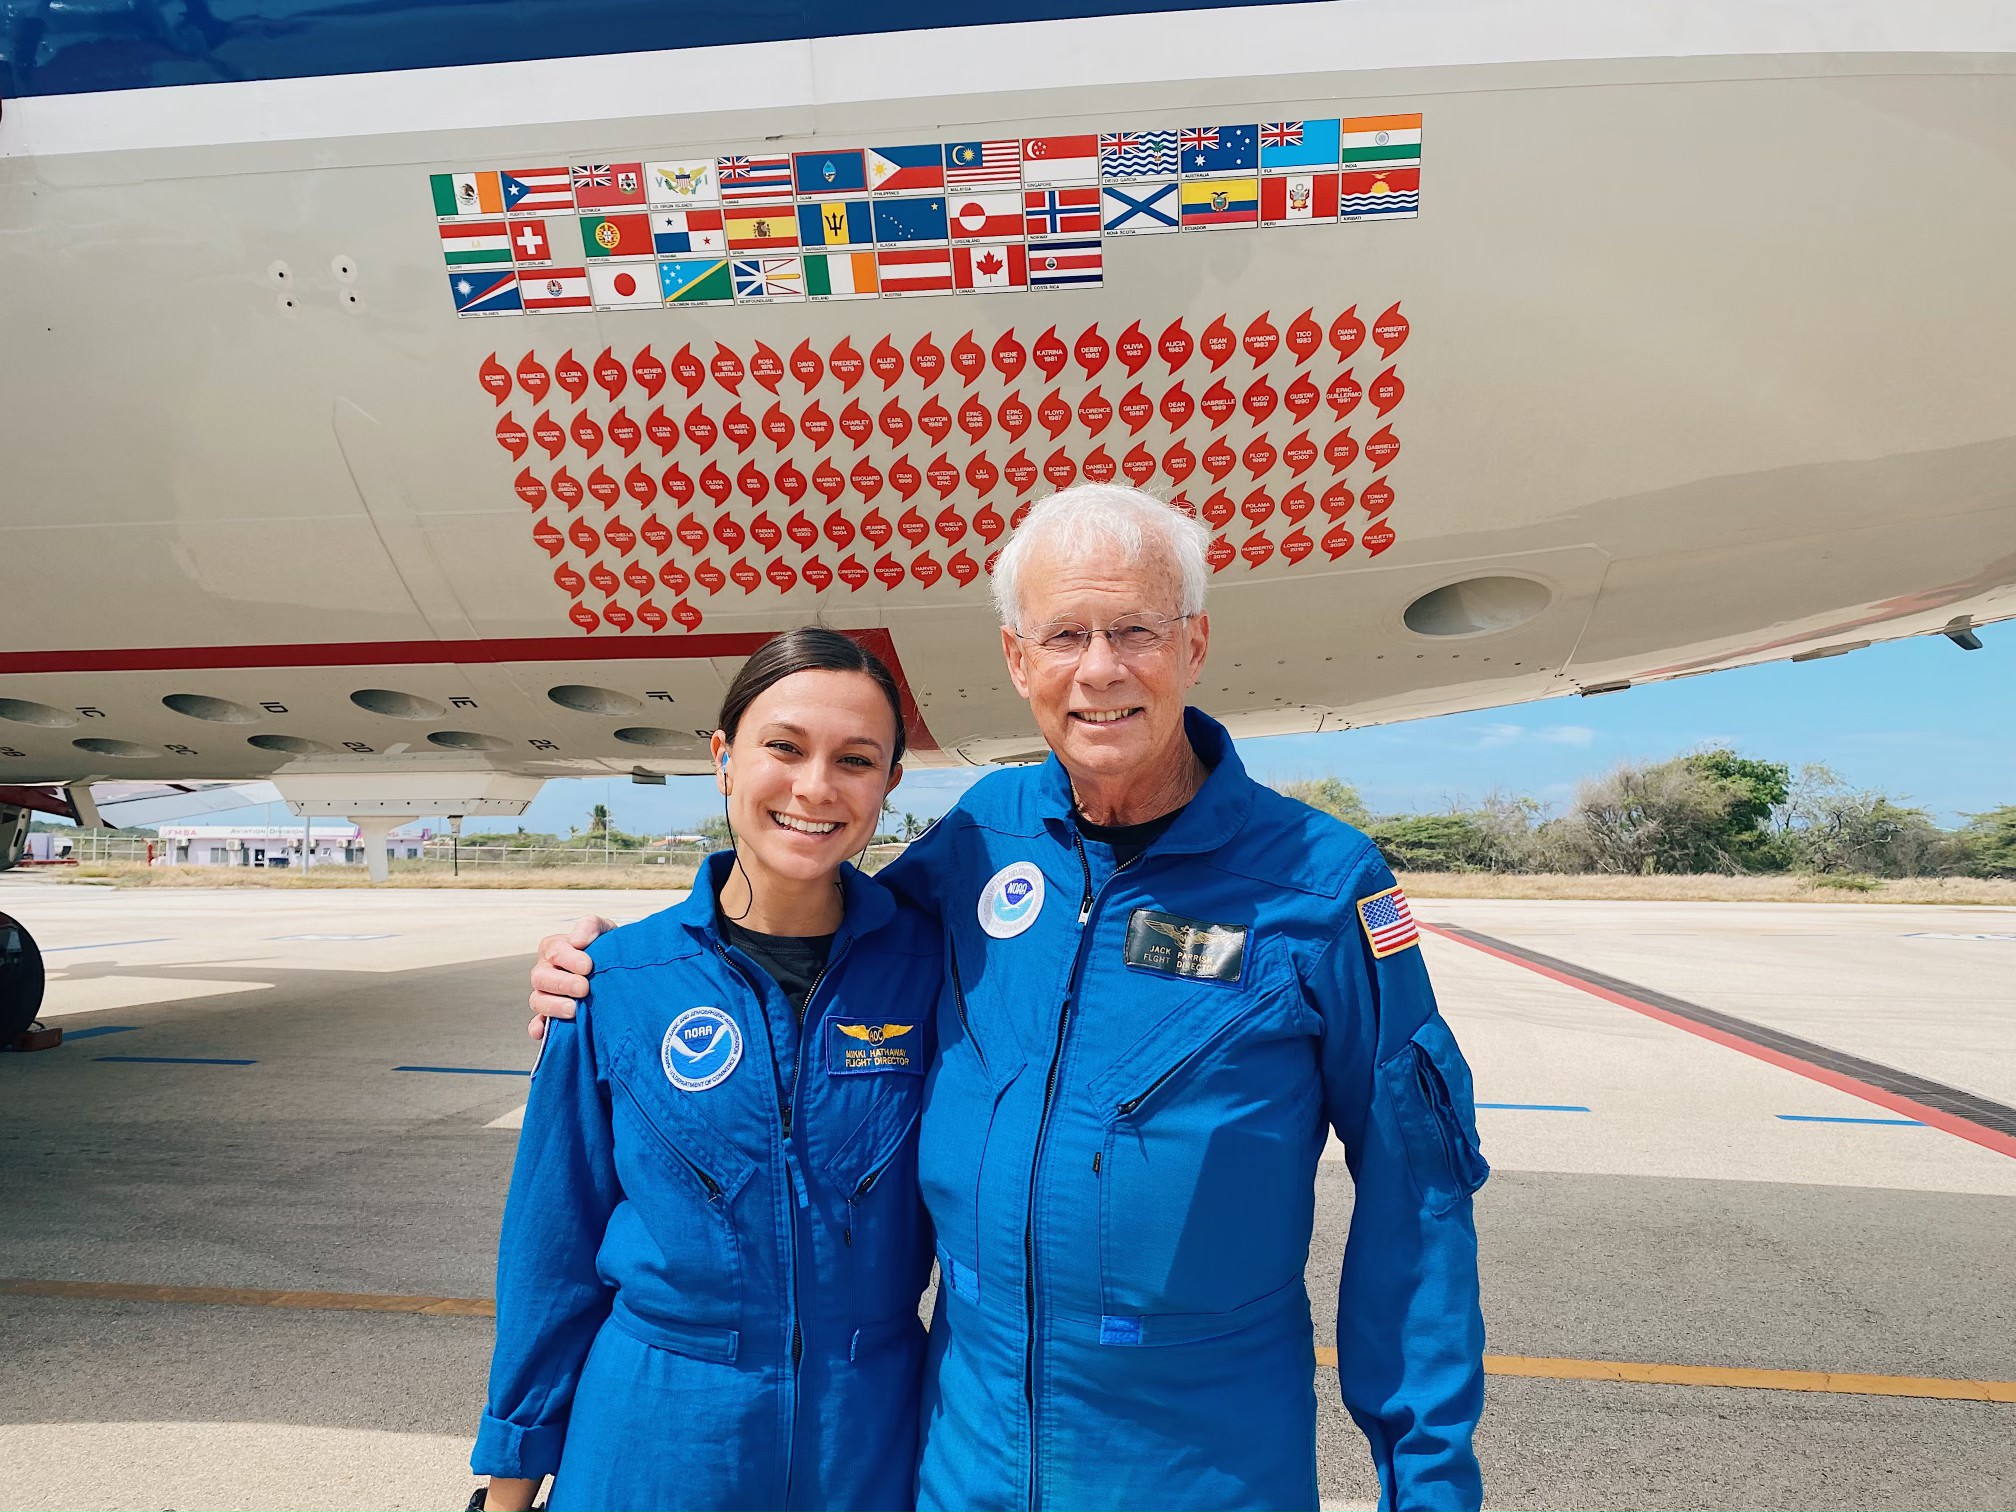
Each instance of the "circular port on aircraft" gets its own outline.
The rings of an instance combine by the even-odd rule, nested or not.
[[[18,723],[48,728],[60,728],[73,726],[78,723],[78,715],[36,702],[0,697],[0,718]]]
[[[257,712],[242,705],[223,699],[198,694],[178,693],[165,696],[160,701],[170,710],[191,718],[222,724],[256,723],[260,717]]]
[[[1505,575],[1492,575],[1465,579],[1430,591],[1409,604],[1402,617],[1407,628],[1417,634],[1439,638],[1473,636],[1499,632],[1520,626],[1541,614],[1552,601],[1552,590],[1535,580]]]
[[[678,748],[687,746],[693,743],[694,738],[680,731],[650,726],[631,726],[617,729],[614,733],[618,740],[634,745],[658,748]]]
[[[311,756],[334,755],[334,748],[325,743],[304,737],[278,734],[261,734],[247,738],[248,745],[262,750],[295,756]]]
[[[549,689],[547,697],[555,704],[577,712],[608,717],[623,717],[640,712],[643,706],[637,698],[619,691],[590,685],[561,685]]]
[[[475,732],[449,730],[430,733],[427,737],[428,742],[444,749],[478,752],[495,752],[510,749],[511,742],[499,737]]]
[[[121,759],[139,759],[159,756],[161,752],[155,748],[124,740],[96,737],[87,737],[72,740],[73,746],[90,753]]]
[[[363,710],[394,718],[420,721],[439,719],[445,715],[446,709],[439,703],[397,690],[368,688],[354,691],[350,695],[351,702]]]

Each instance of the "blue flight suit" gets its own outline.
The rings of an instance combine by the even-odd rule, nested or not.
[[[915,1177],[915,1144],[943,960],[936,924],[851,867],[844,872],[845,917],[807,1007],[792,1078],[776,1071],[793,1010],[778,984],[719,935],[714,897],[733,857],[711,856],[686,902],[597,940],[590,994],[574,1022],[552,1021],[530,1093],[499,1244],[496,1350],[472,1467],[479,1475],[553,1476],[551,1508],[894,1509],[912,1505],[923,1331],[917,1312],[932,1253]]]
[[[1251,781],[1221,726],[1192,709],[1186,729],[1210,776],[1171,828],[1117,871],[1110,847],[1080,840],[1062,765],[990,775],[881,877],[941,914],[948,957],[937,1058],[925,1088],[919,1177],[935,1229],[941,1281],[927,1349],[919,1507],[1050,1509],[1314,1508],[1317,1504],[1313,1332],[1305,1282],[1318,1160],[1332,1127],[1342,1138],[1356,1193],[1340,1287],[1337,1339],[1343,1400],[1369,1441],[1387,1508],[1477,1508],[1482,1487],[1470,1440],[1482,1406],[1482,1329],[1470,1195],[1484,1181],[1468,1069],[1436,1006],[1405,904],[1376,848],[1358,831]]]

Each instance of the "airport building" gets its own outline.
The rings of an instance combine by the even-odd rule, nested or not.
[[[304,826],[228,825],[166,825],[159,827],[155,864],[176,865],[282,868],[302,866],[304,842],[310,833]],[[356,825],[315,826],[306,863],[362,865],[366,860],[362,835]],[[386,839],[391,859],[418,860],[435,833],[429,826],[411,825],[394,830]]]

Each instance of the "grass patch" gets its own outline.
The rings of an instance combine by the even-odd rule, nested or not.
[[[1990,906],[2016,907],[2016,881],[1960,878],[1885,879],[1797,874],[1742,876],[1704,875],[1588,875],[1403,872],[1398,875],[1411,898],[1484,898],[1542,900],[1858,903]]]

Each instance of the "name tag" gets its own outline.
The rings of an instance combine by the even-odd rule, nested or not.
[[[846,1019],[828,1019],[829,1069],[831,1076],[896,1072],[921,1075],[925,1070],[921,1042],[923,1037],[918,1024]]]
[[[1125,948],[1127,965],[1175,976],[1230,983],[1241,981],[1248,928],[1197,921],[1143,908],[1131,913]]]

